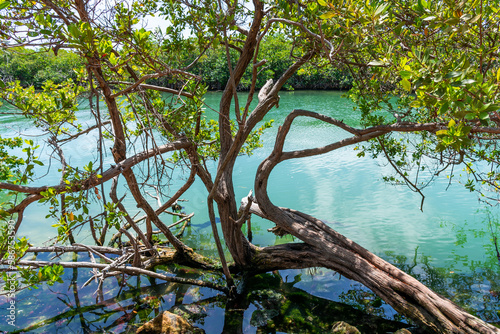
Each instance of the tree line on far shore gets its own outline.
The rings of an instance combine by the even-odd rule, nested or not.
[[[77,54],[67,50],[47,51],[22,48],[14,48],[14,49],[0,50],[0,77],[4,82],[19,81],[23,87],[32,86],[39,90],[45,81],[49,80],[57,84],[69,79],[76,80],[84,65],[82,61]],[[347,69],[334,67],[323,60],[310,63],[293,75],[285,87],[286,90],[303,89],[328,90],[349,90],[352,85],[352,78]],[[258,89],[269,79],[277,80],[291,64],[295,61],[292,43],[278,35],[268,37],[268,42],[262,50],[262,59],[266,60],[266,64],[258,69],[265,75],[259,77],[257,84]],[[226,58],[226,48],[222,45],[215,49],[208,50],[192,68],[191,72],[200,75],[209,90],[214,91],[223,90],[228,80],[230,75]],[[252,75],[251,70],[247,68],[247,72],[238,87],[239,90],[244,91],[250,88]],[[186,52],[179,55],[179,65],[188,66],[194,59],[194,53]],[[150,79],[151,83],[168,87],[172,85],[168,78]],[[239,56],[236,51],[231,49],[230,54],[231,58],[235,63]]]

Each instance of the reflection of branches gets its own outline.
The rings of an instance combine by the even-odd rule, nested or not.
[[[109,319],[111,316],[123,314],[105,328],[108,330],[120,324],[133,321],[137,315],[137,310],[147,309],[147,301],[142,301],[139,305],[136,301],[128,305],[122,305],[122,302],[143,295],[150,297],[160,298],[178,290],[179,284],[165,283],[156,285],[130,289],[122,292],[118,292],[115,297],[90,305],[82,306],[78,296],[77,290],[74,290],[75,302],[74,306],[67,302],[62,301],[70,309],[51,318],[43,320],[28,327],[12,332],[13,333],[33,332],[31,331],[57,323],[59,321],[69,319],[71,322],[77,315],[80,319],[81,327],[85,333],[91,333],[90,324],[96,321],[94,316],[98,316],[97,322],[101,322],[104,319]],[[201,306],[216,303],[223,302],[225,297],[222,295],[215,296],[200,300],[189,304],[184,304],[179,306],[175,306],[170,310],[181,309],[184,311],[189,311],[189,305],[197,305]],[[83,316],[87,313],[93,313],[93,320],[88,320]],[[71,284],[76,288],[76,277],[74,272],[75,281]],[[157,311],[155,309],[150,311]]]
[[[498,244],[498,240],[497,235],[493,230],[493,224],[491,220],[490,214],[488,214],[488,219],[489,227],[496,253],[497,258],[500,265],[500,253]]]
[[[147,248],[152,248],[152,247],[148,239],[130,216],[127,211],[121,200],[119,200],[116,191],[118,183],[118,176],[113,178],[112,187],[111,186],[110,196],[112,200],[117,206],[118,209],[125,214],[124,217],[127,222],[127,226],[124,228],[125,230],[132,227]],[[113,245],[115,239],[114,235],[109,244],[109,245]],[[118,237],[122,235],[120,230],[119,233]]]

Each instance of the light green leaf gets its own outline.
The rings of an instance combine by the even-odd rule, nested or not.
[[[374,60],[374,61],[369,62],[368,65],[371,66],[385,66],[386,64],[386,63],[379,61]]]
[[[471,19],[471,20],[468,22],[472,24],[479,20],[481,18],[481,14],[478,14],[478,15]]]
[[[332,11],[325,13],[321,15],[320,16],[321,19],[328,19],[334,17],[336,14]]]
[[[379,5],[375,11],[374,16],[376,17],[382,14],[389,6],[388,2],[383,4]]]
[[[472,79],[464,79],[466,80],[462,80],[461,83],[463,85],[471,84],[476,82],[476,80]]]
[[[410,91],[411,91],[411,83],[406,79],[402,79],[402,85],[405,90]]]

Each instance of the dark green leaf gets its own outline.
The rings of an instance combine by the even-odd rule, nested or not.
[[[8,1],[4,1],[0,2],[0,10],[3,9],[7,8],[10,4],[10,2]]]

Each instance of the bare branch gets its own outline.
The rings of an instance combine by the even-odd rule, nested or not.
[[[228,292],[227,288],[210,282],[206,282],[199,280],[169,276],[144,269],[122,265],[117,266],[112,269],[118,271],[131,275],[144,275],[155,278],[174,283],[186,284],[207,287],[226,293]],[[17,266],[30,267],[34,267],[36,268],[45,266],[60,265],[66,268],[94,268],[102,270],[111,269],[110,265],[88,262],[61,262],[39,261],[33,261],[21,260],[17,262]],[[8,265],[7,261],[3,260],[0,263],[2,265]]]
[[[130,86],[123,90],[111,95],[110,98],[114,99],[115,98],[119,96],[124,95],[134,90],[142,84],[144,88],[144,86],[143,82],[147,80],[157,78],[174,74],[180,74],[191,77],[199,81],[202,79],[200,77],[184,71],[178,70],[168,70],[170,71],[156,73],[152,74],[146,75],[140,78],[134,83],[130,85]],[[146,85],[151,87],[149,88],[153,89],[152,87],[156,87],[157,86]]]
[[[26,252],[38,253],[45,252],[53,252],[57,254],[59,253],[74,252],[88,252],[89,248],[97,252],[102,253],[106,253],[120,255],[122,254],[122,250],[110,247],[98,246],[92,246],[77,244],[70,246],[61,246],[39,247],[29,247]]]
[[[137,85],[133,88],[129,88],[135,84],[129,82],[121,81],[111,81],[110,84],[130,85],[130,87],[126,89],[126,91],[127,92],[121,91],[125,93],[119,95],[122,95],[131,92],[138,88],[154,90],[169,93],[176,95],[184,96],[189,98],[193,98],[194,94],[186,92],[182,90],[178,90],[166,87],[157,86],[149,84],[146,84],[142,83]]]
[[[421,196],[422,200],[421,201],[420,209],[423,213],[423,206],[425,198],[424,194],[421,192],[420,188],[417,187],[417,185],[410,181],[398,167],[397,167],[389,156],[386,150],[385,146],[380,138],[377,138],[378,141],[386,158],[395,171],[404,179],[406,183],[412,191],[418,192]]]

